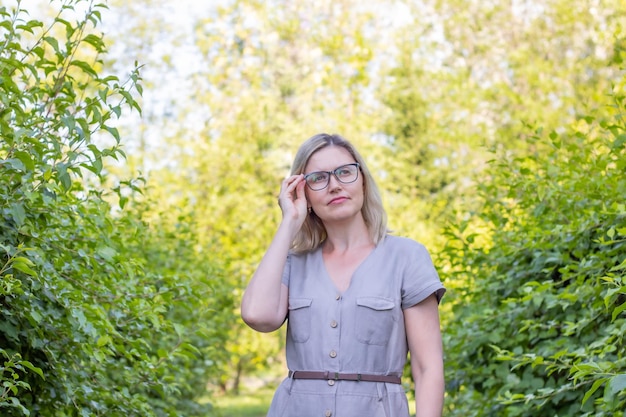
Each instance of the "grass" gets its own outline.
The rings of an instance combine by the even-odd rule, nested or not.
[[[268,388],[264,388],[251,392],[243,392],[238,395],[229,394],[215,396],[208,400],[214,405],[218,416],[223,417],[265,417],[270,405],[274,390]]]

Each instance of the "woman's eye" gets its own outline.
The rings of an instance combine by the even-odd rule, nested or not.
[[[320,174],[314,174],[309,177],[311,182],[315,183],[324,182],[326,179],[327,175],[323,173],[318,173]]]
[[[345,168],[341,168],[336,171],[336,175],[341,176],[347,176],[351,173],[349,168],[343,167]]]

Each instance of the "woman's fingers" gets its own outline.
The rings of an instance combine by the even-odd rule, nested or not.
[[[286,193],[287,196],[292,197],[294,192],[295,192],[297,186],[303,182],[303,176],[301,173],[300,175],[296,175],[289,177],[285,180],[286,184],[287,185],[285,189]]]
[[[300,180],[296,185],[295,190],[296,196],[296,200],[298,200],[298,202],[302,202],[304,204],[306,203],[305,188],[305,182],[303,178],[301,182]]]
[[[303,185],[303,174],[293,175],[283,180],[279,197],[279,205],[284,209],[283,203],[290,202],[294,203],[294,195],[296,199],[304,198],[304,194],[302,191],[298,191],[298,189],[303,190],[302,186],[298,188],[298,185]]]
[[[283,219],[289,219],[289,221],[295,221],[298,228],[307,217],[307,202],[304,188],[305,184],[304,175],[300,174],[298,175],[293,175],[283,180],[279,197],[279,205],[282,211]]]

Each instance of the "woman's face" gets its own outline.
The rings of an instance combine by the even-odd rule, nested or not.
[[[356,181],[345,183],[352,180],[350,172],[355,167],[346,165],[357,163],[351,155],[344,147],[328,146],[314,153],[310,158],[304,170],[305,177],[312,173],[319,172],[326,173],[335,171],[344,182],[339,181],[336,175],[331,173],[328,184],[325,188],[317,191],[312,190],[308,185],[305,186],[307,201],[317,216],[325,223],[344,220],[360,215],[364,200],[363,180],[360,170],[356,169]],[[310,182],[317,176],[308,176]],[[344,165],[346,169],[336,170]]]

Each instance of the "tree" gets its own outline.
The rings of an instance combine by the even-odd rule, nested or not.
[[[624,365],[624,338],[626,291],[623,280],[626,257],[626,214],[622,197],[626,191],[626,182],[624,178],[626,130],[623,117],[626,100],[623,80],[613,91],[611,105],[585,116],[561,133],[539,130],[528,136],[536,152],[523,154],[499,153],[485,174],[487,179],[480,189],[481,205],[472,216],[448,228],[448,245],[444,253],[446,263],[450,265],[450,285],[454,295],[453,314],[459,321],[447,321],[446,336],[450,415],[475,416],[518,416],[553,415],[622,416],[626,400],[626,369]]]
[[[604,94],[620,76],[620,68],[607,64],[616,53],[619,44],[615,37],[624,23],[623,5],[617,1],[602,2],[602,7],[595,1],[567,2],[559,1],[537,2],[495,2],[442,0],[417,3],[405,2],[404,20],[394,36],[396,53],[387,68],[379,97],[387,107],[387,118],[380,131],[390,162],[386,162],[388,199],[396,206],[399,229],[414,234],[424,234],[424,224],[431,224],[430,233],[439,245],[443,244],[436,231],[445,225],[450,210],[472,204],[469,194],[476,184],[471,178],[479,178],[493,148],[532,150],[535,144],[526,138],[524,124],[539,125],[550,131],[567,125],[603,102]]]
[[[205,370],[219,363],[223,341],[220,330],[233,317],[230,291],[221,286],[219,269],[209,258],[197,256],[211,248],[199,245],[193,221],[181,215],[175,224],[150,223],[146,212],[157,213],[153,201],[139,197],[143,189],[141,178],[120,179],[110,186],[107,161],[123,158],[122,138],[114,123],[128,108],[141,111],[134,97],[142,91],[137,67],[125,80],[99,73],[106,47],[97,28],[105,5],[81,1],[60,3],[50,22],[28,19],[28,13],[18,0],[13,8],[0,7],[0,165],[1,257],[0,268],[0,356],[2,360],[0,407],[4,416],[33,415],[143,415],[148,416],[207,415],[211,408],[195,402],[204,392]]]

